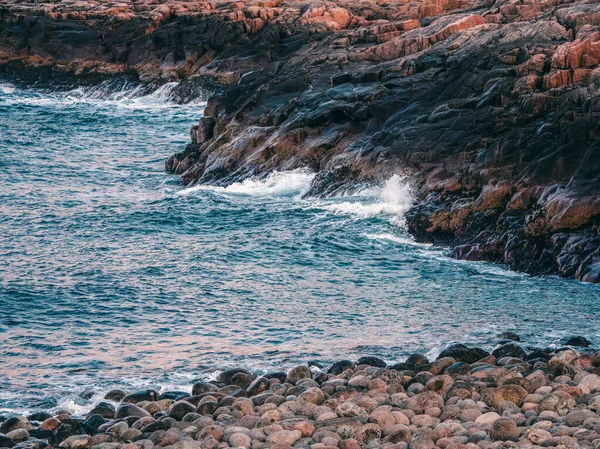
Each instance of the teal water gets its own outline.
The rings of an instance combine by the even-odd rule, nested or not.
[[[0,391],[0,412],[66,407],[81,414],[100,396],[87,400],[77,397],[85,388],[100,391],[116,386],[130,389],[150,385],[160,389],[189,388],[193,380],[212,375],[215,369],[237,366],[259,369],[285,368],[299,361],[325,361],[373,354],[397,362],[416,350],[432,355],[452,342],[468,342],[491,348],[497,334],[508,329],[520,333],[525,345],[559,345],[567,335],[583,335],[600,345],[600,286],[555,278],[532,278],[491,264],[457,261],[445,256],[447,250],[415,243],[403,228],[402,215],[411,204],[410,186],[399,175],[381,181],[381,185],[336,199],[300,199],[314,175],[305,171],[285,172],[224,187],[185,187],[178,186],[176,177],[164,173],[164,159],[187,144],[189,126],[202,115],[202,102],[180,105],[170,101],[169,86],[143,97],[128,87],[113,93],[82,89],[66,92],[21,90],[5,83],[0,86]]]

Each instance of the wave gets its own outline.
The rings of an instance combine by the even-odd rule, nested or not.
[[[176,192],[174,196],[186,196],[198,191],[211,191],[235,195],[258,197],[279,197],[300,196],[308,190],[315,174],[307,169],[297,169],[292,171],[272,172],[267,177],[260,179],[255,177],[249,178],[243,181],[234,183],[226,187],[220,187],[204,185],[198,185]]]
[[[10,84],[0,84],[0,93],[8,96],[2,102],[7,105],[16,105],[60,107],[73,106],[84,103],[96,105],[111,105],[118,108],[131,109],[158,109],[171,108],[182,103],[182,95],[179,91],[180,83],[174,82],[164,84],[157,88],[146,85],[136,84],[126,80],[108,80],[95,85],[83,86],[65,91],[53,91],[37,89],[29,89],[21,91],[21,95],[16,96],[8,95],[15,91],[15,87]],[[184,102],[186,106],[202,107],[206,104],[199,92],[193,100]]]
[[[14,85],[6,83],[0,83],[0,94],[9,95],[10,95],[14,93],[16,88],[15,87]]]
[[[388,179],[382,187],[368,189],[358,193],[355,201],[334,202],[330,204],[322,204],[321,208],[336,214],[345,214],[354,216],[358,218],[368,218],[383,214],[392,216],[392,220],[396,225],[405,225],[404,215],[410,208],[414,202],[414,198],[410,184],[405,177],[398,175],[394,175]],[[368,202],[364,202],[365,196],[370,196],[376,201]]]
[[[400,236],[388,233],[382,233],[380,234],[365,234],[366,237],[372,240],[376,240],[380,241],[396,243],[398,244],[411,246],[418,247],[428,248],[432,247],[432,243],[422,243],[415,241],[412,237],[408,236]]]

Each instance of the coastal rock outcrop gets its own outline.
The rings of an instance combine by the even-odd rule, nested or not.
[[[187,78],[209,78],[217,82],[200,119],[190,132],[190,145],[166,160],[166,170],[181,176],[181,182],[223,184],[272,171],[307,167],[318,173],[307,195],[332,196],[360,183],[377,183],[394,172],[410,175],[417,201],[406,217],[409,230],[419,239],[449,244],[454,258],[496,261],[533,274],[555,274],[600,283],[600,4],[592,0],[531,0],[527,2],[472,0],[362,2],[349,0],[202,2],[181,1],[120,3],[88,1],[77,7],[67,2],[34,4],[3,0],[0,5],[0,71],[6,73],[18,65],[40,73],[100,77],[129,74],[144,82],[164,82]]]

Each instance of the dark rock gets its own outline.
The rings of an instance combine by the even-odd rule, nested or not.
[[[147,390],[142,390],[126,395],[122,400],[122,402],[131,403],[135,404],[136,403],[144,401],[157,401],[159,397],[158,391],[153,390],[149,389]]]
[[[10,448],[11,448],[15,446],[16,444],[13,440],[3,435],[0,435],[0,448],[5,448],[3,447]]]
[[[441,352],[437,359],[439,359],[447,357],[451,357],[457,361],[463,362],[471,364],[476,362],[490,355],[487,351],[479,348],[471,348],[466,346],[462,344],[455,344]]]
[[[420,367],[418,366],[423,366],[429,364],[429,361],[426,356],[423,355],[418,353],[412,353],[405,362],[406,364],[415,366]]]
[[[170,391],[168,392],[163,393],[159,396],[159,400],[168,399],[175,401],[182,399],[189,396],[189,394],[185,392],[179,391]]]
[[[5,434],[18,429],[31,430],[33,427],[27,418],[20,416],[13,416],[15,417],[10,417],[0,424],[0,433]]]
[[[167,430],[171,427],[169,422],[166,422],[158,420],[160,421],[155,421],[145,426],[141,429],[139,430],[144,434],[150,434],[156,431],[161,430]]]
[[[303,379],[312,379],[312,373],[309,367],[305,365],[299,365],[289,371],[286,377],[286,382],[290,383],[294,385],[299,381]]]
[[[123,403],[116,409],[115,419],[130,417],[135,417],[139,418],[147,416],[151,416],[149,412],[131,403]]]
[[[53,446],[57,446],[63,441],[71,436],[88,434],[86,435],[94,435],[96,432],[82,421],[71,419],[65,419],[56,429],[48,440],[49,444]]]
[[[254,376],[246,373],[243,373],[239,372],[232,376],[230,383],[239,387],[239,388],[244,390],[249,387],[249,386],[252,382],[254,380]]]
[[[110,404],[105,402],[100,402],[85,416],[88,418],[96,414],[108,419],[114,419],[116,411],[114,407]]]
[[[218,389],[219,388],[215,385],[208,382],[200,382],[195,384],[194,384],[192,388],[192,395],[194,396],[202,394],[208,392],[217,391]]]
[[[525,351],[518,345],[514,343],[507,343],[497,348],[492,351],[492,355],[498,360],[504,357],[512,357],[520,359],[525,360],[527,355]]]
[[[53,417],[50,413],[46,412],[37,412],[28,416],[27,419],[30,421],[42,422],[49,418]]]
[[[250,384],[246,390],[247,395],[250,397],[258,394],[263,392],[269,388],[269,380],[264,377],[259,377]]]
[[[120,402],[123,398],[127,396],[127,394],[124,390],[120,389],[113,389],[109,391],[104,395],[104,399],[109,400],[116,402]]]
[[[456,362],[445,369],[444,373],[446,374],[453,375],[462,375],[469,374],[471,371],[471,365],[467,363],[463,362]]]
[[[367,365],[380,368],[384,368],[387,367],[387,363],[381,359],[373,356],[365,356],[360,358],[359,358],[357,362],[357,365]]]
[[[342,360],[336,362],[328,369],[327,373],[329,374],[338,375],[345,371],[349,369],[353,369],[355,366],[353,362],[349,360]]]
[[[179,400],[181,401],[176,402],[171,406],[169,410],[168,415],[180,422],[186,414],[197,411],[195,405],[184,400]]]
[[[218,375],[217,380],[220,383],[226,385],[232,385],[232,381],[235,375],[239,374],[243,374],[251,378],[251,373],[244,369],[235,368],[237,369],[230,369],[222,372]]]
[[[108,422],[109,421],[99,414],[88,414],[87,420],[85,421],[85,425],[86,425],[91,429],[95,431],[97,431],[100,426]]]
[[[509,340],[519,342],[521,341],[519,336],[516,333],[508,331],[500,334],[498,337],[503,340]]]
[[[267,379],[273,379],[271,378],[277,379],[282,383],[284,383],[286,379],[287,375],[287,373],[283,372],[268,372],[270,373],[266,373],[263,377]]]
[[[212,401],[208,401],[203,403],[198,406],[196,412],[201,415],[211,415],[219,408],[219,404],[216,402]]]
[[[84,399],[90,399],[94,396],[95,392],[96,391],[90,390],[86,390],[82,392],[81,392],[79,396]]]
[[[592,344],[589,340],[584,337],[580,336],[573,336],[575,337],[571,337],[566,341],[565,345],[569,346],[580,347],[587,347],[592,345]]]
[[[33,429],[28,431],[30,438],[32,438],[42,440],[46,440],[50,438],[53,432],[49,430]],[[1,442],[0,443],[0,447],[2,447]]]

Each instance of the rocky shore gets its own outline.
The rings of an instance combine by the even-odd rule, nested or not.
[[[258,449],[491,449],[527,447],[600,448],[600,354],[586,347],[591,343],[580,336],[566,342],[569,346],[557,349],[524,348],[515,333],[504,333],[492,353],[479,348],[457,344],[445,349],[433,362],[420,354],[413,354],[404,362],[389,366],[377,357],[363,356],[357,361],[341,360],[326,368],[313,364],[297,366],[289,371],[255,375],[243,369],[231,369],[220,373],[215,381],[195,383],[190,392],[171,391],[160,394],[154,390],[131,392],[115,389],[106,392],[103,399],[84,417],[71,416],[66,410],[58,410],[53,414],[41,412],[28,416],[7,416],[0,418],[0,448],[25,449],[59,448],[70,449],[220,449],[233,448]],[[94,392],[83,392],[82,397],[90,397]]]
[[[375,183],[395,172],[410,175],[418,201],[407,216],[408,228],[417,238],[447,244],[456,258],[500,262],[532,274],[555,274],[600,283],[600,3],[590,0],[567,0],[257,1],[164,1],[106,2],[88,1],[28,3],[0,0],[0,73],[36,71],[47,81],[62,73],[82,78],[132,76],[147,84],[206,77],[219,83],[197,125],[192,126],[188,148],[166,160],[166,170],[181,175],[181,181],[222,184],[273,171],[307,167],[318,173],[308,195],[334,195],[358,183]]]

